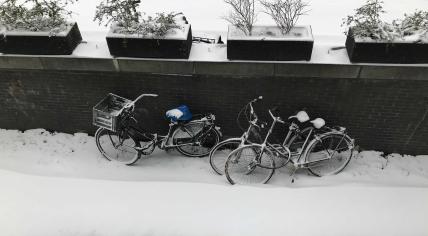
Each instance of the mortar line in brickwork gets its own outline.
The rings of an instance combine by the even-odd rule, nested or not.
[[[363,66],[359,66],[359,68],[357,78],[361,78],[361,74],[362,72]]]
[[[194,61],[192,61],[192,70],[191,74],[193,75],[197,75],[196,70],[196,62]]]
[[[407,147],[407,146],[410,142],[414,136],[416,132],[419,128],[420,126],[425,120],[428,114],[428,105],[426,102],[425,107],[425,112],[422,118],[415,127],[411,134],[406,141],[404,148]]]

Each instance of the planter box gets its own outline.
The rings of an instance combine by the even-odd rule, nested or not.
[[[67,31],[61,32],[51,36],[49,32],[25,32],[9,31],[4,34],[0,35],[0,52],[7,54],[18,54],[41,55],[70,55],[82,40],[82,38],[77,23],[74,23]]]
[[[422,43],[418,43],[402,41],[396,42],[382,41],[376,40],[371,41],[354,38],[352,28],[348,32],[346,43],[346,47],[350,61],[353,62],[380,63],[399,63],[403,64],[412,63],[428,63],[428,42]]]
[[[129,35],[114,33],[112,29],[111,29],[106,38],[109,50],[112,56],[121,57],[153,58],[187,59],[189,58],[192,42],[192,34],[190,25],[185,25],[183,29],[176,29],[173,33],[169,34],[162,38],[151,37],[147,36],[144,37],[140,35]]]
[[[310,61],[314,42],[311,27],[309,26],[298,26],[292,29],[289,34],[283,36],[277,26],[256,26],[254,27],[252,36],[246,36],[239,30],[233,26],[229,26],[227,44],[227,58],[230,60],[252,60],[275,61],[296,61],[303,60]]]

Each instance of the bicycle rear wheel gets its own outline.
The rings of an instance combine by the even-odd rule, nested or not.
[[[224,173],[225,164],[230,153],[239,147],[241,143],[242,142],[240,138],[235,138],[233,139],[229,139],[221,142],[216,145],[211,151],[209,155],[209,158],[210,164],[212,168],[217,174],[221,175],[225,174]]]
[[[353,150],[353,145],[351,139],[347,135],[343,134],[326,134],[326,135],[319,137],[319,139],[313,141],[308,147],[306,154],[306,161],[309,162],[308,167],[309,172],[319,177],[336,174],[342,171],[346,167],[350,160],[352,156]]]
[[[270,150],[266,149],[262,151],[261,146],[257,145],[247,145],[239,148],[230,153],[226,162],[225,167],[225,173],[228,180],[231,184],[263,184],[269,181],[272,176],[274,172],[275,164]],[[265,166],[270,168],[264,168],[260,166]]]
[[[177,128],[173,133],[171,137],[174,145],[181,145],[177,146],[177,150],[182,154],[186,156],[193,157],[203,157],[209,155],[211,150],[220,140],[220,135],[214,126],[208,127],[203,123],[195,122],[191,122]]]
[[[127,165],[131,165],[138,161],[141,155],[141,154],[136,148],[140,148],[140,144],[128,135],[123,135],[119,136],[118,133],[103,128],[99,128],[96,133],[95,136],[96,145],[103,156],[110,161],[120,162]]]

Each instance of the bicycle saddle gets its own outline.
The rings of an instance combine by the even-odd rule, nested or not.
[[[320,118],[317,118],[315,119],[311,121],[310,121],[316,129],[320,129],[325,126],[326,123],[324,119]]]
[[[295,118],[301,123],[303,123],[309,120],[310,120],[309,115],[304,111],[299,111],[296,115],[288,117],[290,118],[288,119]]]
[[[167,111],[166,113],[166,117],[172,121],[174,122],[181,121],[188,121],[192,119],[192,113],[191,113],[189,108],[185,105],[182,105],[178,107]]]

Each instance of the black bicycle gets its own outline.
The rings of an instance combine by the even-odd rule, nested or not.
[[[138,122],[135,116],[134,110],[136,102],[145,97],[156,97],[159,95],[153,94],[142,94],[133,101],[127,99],[114,94],[110,94],[93,108],[93,124],[99,127],[95,135],[95,140],[98,148],[102,155],[109,160],[123,163],[127,165],[131,165],[138,161],[141,155],[150,155],[154,150],[156,146],[162,150],[175,148],[181,153],[186,156],[193,157],[200,157],[207,156],[212,148],[220,141],[221,135],[215,123],[215,117],[213,114],[194,116],[189,115],[179,109],[173,109],[167,112],[167,116],[170,120],[169,129],[167,135],[159,135],[155,133],[146,132],[137,127]]]

